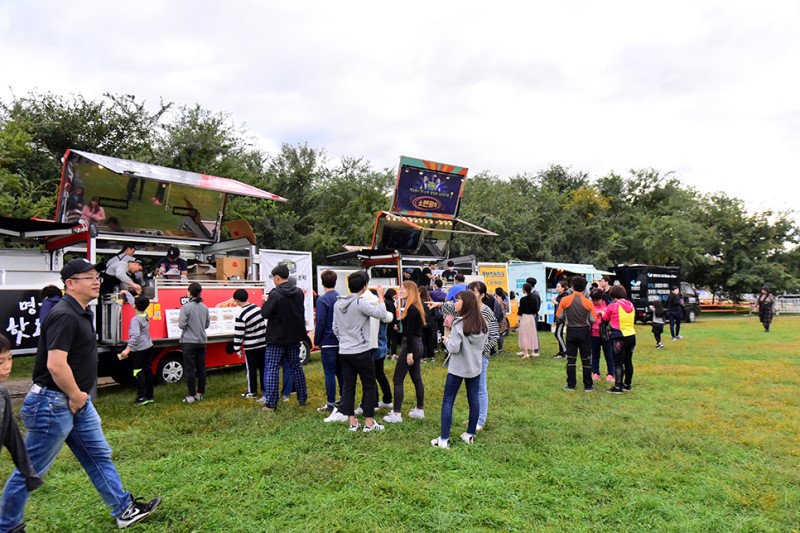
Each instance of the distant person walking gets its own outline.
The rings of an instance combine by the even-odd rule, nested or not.
[[[533,294],[534,290],[532,285],[526,281],[522,287],[524,295],[519,301],[517,312],[519,317],[518,334],[518,339],[519,347],[522,352],[523,359],[525,359],[539,356],[539,342],[537,328],[539,307],[541,303],[537,293],[535,298]]]
[[[208,309],[201,298],[202,286],[196,282],[192,282],[188,287],[187,294],[189,301],[180,308],[178,325],[181,330],[180,342],[182,350],[188,395],[182,401],[188,404],[201,400],[206,391],[206,346],[208,338],[206,330],[210,327],[210,318]]]
[[[656,344],[656,348],[659,349],[663,348],[662,338],[665,322],[666,312],[660,299],[654,301],[652,305],[649,306],[652,313],[652,331]]]
[[[680,287],[673,286],[666,302],[667,306],[667,315],[670,325],[670,331],[673,341],[682,339],[683,338],[680,334],[680,330],[683,307],[683,299],[680,293]]]
[[[764,328],[765,332],[769,332],[771,323],[773,319],[775,299],[774,295],[771,292],[769,286],[763,285],[757,300],[759,316],[759,319]]]

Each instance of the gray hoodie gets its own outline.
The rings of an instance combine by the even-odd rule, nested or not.
[[[333,331],[339,341],[339,354],[356,354],[370,351],[370,318],[375,318],[387,323],[393,320],[391,313],[387,312],[383,301],[373,304],[356,294],[348,294],[338,298],[334,306]]]
[[[450,336],[446,344],[446,351],[450,354],[445,362],[449,373],[464,378],[473,378],[479,376],[482,371],[482,364],[483,350],[488,337],[488,333],[464,335],[463,328],[463,321],[462,317],[456,317],[453,323]]]
[[[182,331],[180,339],[180,344],[207,344],[207,334],[206,330],[210,325],[209,309],[200,301],[198,301],[193,298],[181,307],[179,314],[179,321],[178,326]]]

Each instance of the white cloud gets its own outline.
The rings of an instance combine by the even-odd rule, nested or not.
[[[155,104],[159,98],[229,113],[236,123],[244,122],[261,144],[273,154],[283,142],[304,142],[327,149],[329,156],[367,156],[377,168],[396,165],[400,154],[423,157],[504,175],[538,170],[553,162],[597,175],[643,167],[674,170],[684,182],[706,192],[720,190],[745,199],[752,208],[787,208],[800,190],[796,176],[800,163],[800,78],[793,73],[800,62],[800,34],[796,31],[800,8],[795,2],[680,1],[657,5],[633,1],[605,3],[587,1],[555,3],[409,2],[390,4],[363,1],[286,3],[145,1],[130,5],[85,0],[68,5],[52,1],[0,2],[1,97],[34,89],[96,98],[104,92],[133,94]]]

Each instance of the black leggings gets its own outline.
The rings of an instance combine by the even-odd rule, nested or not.
[[[681,316],[682,313],[679,311],[677,312],[669,312],[668,317],[670,325],[670,333],[673,338],[680,336]]]
[[[627,386],[631,385],[634,369],[632,359],[636,342],[636,335],[612,339],[613,355],[614,355],[615,387],[621,387],[623,383]]]
[[[401,351],[398,358],[393,377],[394,391],[394,412],[401,413],[402,406],[404,398],[404,381],[406,374],[410,374],[416,393],[416,407],[421,410],[424,409],[424,385],[421,377],[420,360],[423,354],[422,337],[415,337],[404,336],[401,347]],[[413,365],[409,366],[407,363],[407,353],[413,353]]]
[[[565,329],[566,325],[564,321],[559,323],[556,323],[556,327],[554,333],[554,335],[558,343],[559,347],[559,355],[566,355],[567,349],[566,350]]]

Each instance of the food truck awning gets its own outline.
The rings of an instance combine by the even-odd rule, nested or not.
[[[252,197],[284,202],[289,201],[282,197],[232,179],[202,174],[139,162],[94,154],[76,150],[70,150],[70,154],[76,154],[112,171],[122,175],[178,184],[242,196]]]
[[[0,234],[20,238],[22,239],[69,235],[76,233],[81,233],[88,230],[88,226],[81,224],[75,224],[59,223],[45,220],[27,219],[18,219],[6,217],[0,217]]]
[[[614,273],[598,269],[590,264],[560,263],[556,262],[519,262],[513,261],[508,264],[535,264],[545,266],[543,267],[570,272],[576,274],[589,274],[601,276],[606,275],[614,275]]]

